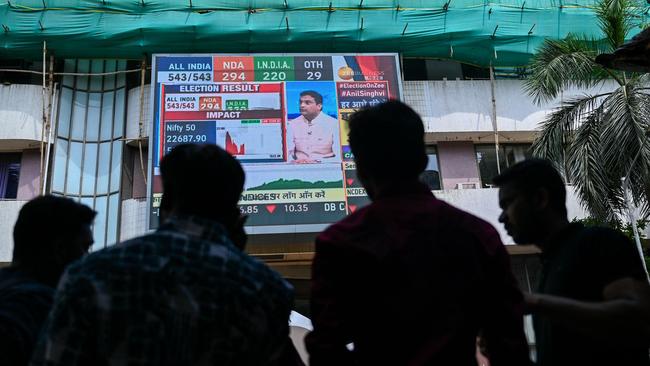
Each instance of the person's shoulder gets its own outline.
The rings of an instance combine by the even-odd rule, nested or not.
[[[496,229],[487,221],[475,215],[450,204],[442,200],[437,199],[442,214],[451,218],[451,224],[461,226],[465,229],[471,231],[489,232],[490,233],[497,234]]]
[[[611,241],[622,242],[629,242],[629,239],[619,231],[608,227],[600,226],[582,226],[580,229],[580,234],[582,238],[594,240],[594,239],[607,242]]]
[[[339,244],[344,243],[350,239],[352,234],[356,234],[360,232],[367,223],[368,217],[376,208],[376,204],[371,203],[368,205],[358,209],[341,220],[333,224],[328,227],[318,235],[316,240],[318,244]]]
[[[261,260],[241,251],[232,250],[233,257],[238,262],[240,268],[236,270],[237,274],[247,278],[249,282],[253,283],[255,288],[260,292],[273,293],[275,297],[279,297],[287,299],[292,299],[293,295],[293,287],[278,272],[271,268]],[[231,268],[237,268],[236,264]]]
[[[124,266],[137,266],[137,262],[145,260],[146,256],[142,255],[147,252],[151,252],[146,248],[152,248],[160,243],[160,234],[156,232],[145,235],[95,251],[74,262],[68,268],[67,272],[69,276],[89,274],[96,276]]]
[[[577,236],[573,238],[572,249],[571,253],[580,258],[581,261],[590,263],[597,267],[597,269],[606,282],[625,277],[631,277],[644,280],[646,279],[646,273],[643,267],[642,258],[637,247],[633,241],[621,232],[612,228],[592,226],[593,227],[582,227]]]
[[[447,218],[448,230],[452,230],[471,235],[480,241],[493,247],[497,245],[502,245],[501,239],[499,234],[494,226],[485,220],[471,213],[470,213],[441,200],[437,200],[439,207],[441,217]]]
[[[334,117],[333,117],[326,113],[325,112],[321,112],[321,116],[326,120],[332,122],[338,122],[338,120]]]
[[[25,275],[21,272],[12,267],[0,268],[0,290],[4,287],[10,286],[16,283],[27,282],[31,280]]]
[[[0,269],[0,299],[6,302],[8,298],[27,296],[31,297],[44,298],[48,300],[52,299],[55,289],[52,287],[36,280],[18,270],[11,268]]]
[[[583,227],[580,232],[576,243],[580,248],[592,250],[596,249],[602,254],[608,255],[608,253],[612,255],[619,255],[623,253],[637,255],[637,250],[633,241],[621,232],[611,228],[599,226],[591,226],[589,227]]]
[[[301,115],[296,116],[298,117],[288,120],[288,125],[295,125],[301,121],[303,120],[303,116]]]

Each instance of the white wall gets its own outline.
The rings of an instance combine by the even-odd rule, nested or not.
[[[447,81],[404,81],[404,97],[406,102],[422,115],[428,132],[476,132],[487,133],[492,132],[490,80],[465,81],[461,80]],[[559,103],[560,99],[539,107],[523,91],[523,82],[519,80],[497,80],[495,87],[497,106],[497,117],[500,131],[534,131],[547,114]],[[498,229],[505,243],[514,243],[497,221],[499,213],[496,189],[476,189],[438,191],[437,196],[490,222]],[[122,213],[121,240],[126,240],[144,233],[146,218],[146,202],[139,200],[125,200],[122,205]],[[130,90],[128,95],[127,134],[128,138],[136,138],[138,134],[140,113],[140,86]],[[144,85],[144,117],[145,123],[144,136],[148,136],[152,116],[150,101],[150,85]],[[568,187],[568,197],[569,218],[585,216],[585,212],[580,206],[571,187]],[[603,86],[586,91],[575,90],[564,94],[564,99],[587,92],[601,93],[614,87],[614,83],[608,83]]]
[[[500,212],[498,205],[498,189],[468,189],[466,190],[456,190],[436,191],[435,196],[457,207],[473,214],[485,220],[494,226],[500,234],[503,242],[507,244],[515,244],[507,234],[497,219]],[[0,200],[0,262],[10,262],[13,248],[13,240],[12,236],[13,226],[17,218],[19,210],[27,201],[4,200]],[[121,228],[120,240],[124,241],[136,237],[145,233],[146,219],[146,200],[130,199],[122,202]],[[585,211],[579,205],[572,187],[567,187],[567,205],[570,220],[575,217],[581,218],[586,216]]]
[[[457,189],[440,191],[434,191],[436,197],[477,216],[485,220],[494,226],[501,236],[502,240],[505,244],[514,244],[513,240],[505,231],[502,226],[498,221],[498,217],[501,212],[498,203],[498,189],[494,188],[472,189],[461,190]],[[122,202],[121,231],[120,240],[124,241],[145,233],[146,217],[147,212],[146,207],[146,200],[130,199]],[[586,212],[582,209],[576,197],[573,187],[568,186],[567,189],[567,200],[568,216],[570,220],[576,217],[581,218],[586,216]]]
[[[505,231],[501,223],[497,222],[501,211],[498,204],[498,188],[485,188],[483,189],[463,189],[439,191],[435,192],[436,197],[477,216],[492,224],[500,234],[502,241],[506,244],[514,244],[513,240]],[[587,213],[580,205],[578,201],[573,187],[567,185],[567,207],[569,219],[586,217]]]
[[[12,258],[13,244],[13,227],[17,219],[19,211],[27,201],[9,200],[0,200],[0,262],[10,262]]]
[[[122,201],[121,223],[120,232],[120,241],[122,242],[136,237],[142,235],[146,232],[147,201],[143,199],[130,199]]]
[[[434,81],[404,81],[404,96],[405,102],[412,106],[423,118],[427,132],[489,132],[493,131],[491,116],[492,111],[491,88],[489,80],[439,80]],[[582,95],[586,93],[597,94],[612,90],[616,86],[615,82],[608,82],[602,85],[588,90],[580,89],[571,89],[555,100],[540,106],[536,105],[523,89],[523,80],[495,80],[495,95],[498,127],[498,131],[534,131],[550,111],[559,106],[560,100]]]
[[[139,137],[140,105],[141,91],[142,87],[138,86],[129,90],[128,95],[127,121],[126,132],[126,137],[129,139],[135,139]],[[143,136],[148,138],[150,128],[152,121],[152,107],[150,103],[150,85],[146,84],[144,87],[143,119],[144,123],[143,128]]]
[[[20,149],[29,147],[31,142],[35,147],[41,139],[42,120],[43,110],[42,90],[41,86],[35,85],[12,84],[10,85],[0,85],[0,150]]]
[[[490,80],[434,80],[432,81],[404,81],[404,100],[416,110],[423,118],[427,132],[480,132],[489,133],[493,131],[491,117],[492,109]],[[571,89],[555,100],[540,106],[535,104],[523,89],[523,80],[495,80],[495,89],[498,130],[504,132],[536,131],[540,122],[555,108],[558,107],[561,100],[589,93],[595,94],[612,90],[616,84],[610,81],[600,86],[586,90],[578,89]],[[127,138],[138,138],[140,111],[140,86],[129,90],[127,120]],[[144,136],[148,136],[152,117],[150,99],[150,85],[146,84],[144,92]]]

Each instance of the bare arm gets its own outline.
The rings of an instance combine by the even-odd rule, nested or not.
[[[586,302],[551,295],[533,294],[526,295],[526,304],[532,313],[548,316],[552,321],[595,338],[632,346],[647,346],[650,342],[650,288],[648,284],[631,278],[624,278],[608,285],[603,292],[604,301],[598,302]]]

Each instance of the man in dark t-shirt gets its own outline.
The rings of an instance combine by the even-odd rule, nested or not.
[[[355,113],[350,119],[349,142],[356,162],[357,174],[373,202],[330,227],[318,236],[312,269],[311,312],[314,329],[305,339],[311,366],[435,365],[440,366],[476,366],[476,338],[480,333],[490,362],[496,366],[525,366],[530,363],[528,347],[523,330],[523,297],[511,272],[509,258],[497,232],[489,223],[435,198],[429,189],[417,180],[427,164],[424,142],[424,128],[420,117],[409,107],[399,101],[391,101]]]
[[[620,233],[608,228],[596,227],[585,227],[578,223],[569,223],[565,205],[566,192],[561,177],[548,161],[534,159],[518,163],[493,180],[499,188],[499,203],[503,211],[499,218],[516,243],[535,243],[542,251],[542,270],[537,294],[527,296],[527,305],[532,312],[536,338],[537,362],[540,366],[585,365],[649,365],[647,338],[642,336],[632,338],[629,334],[641,333],[640,326],[647,313],[642,303],[633,297],[612,299],[606,295],[608,286],[622,279],[634,280],[640,286],[647,287],[647,280],[638,251],[632,242]]]

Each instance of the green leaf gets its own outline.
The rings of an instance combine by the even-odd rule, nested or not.
[[[570,36],[563,40],[555,40],[547,39],[533,58],[530,69],[531,73],[528,79],[524,81],[524,88],[537,104],[550,101],[558,96],[560,92],[570,87],[586,88],[596,85],[607,76],[602,67],[594,62],[599,47],[597,42],[579,39],[574,36]]]
[[[609,221],[613,218],[612,201],[617,202],[620,193],[612,189],[612,178],[607,173],[603,164],[601,145],[601,123],[603,116],[602,109],[600,108],[591,112],[578,129],[573,143],[568,150],[568,174],[575,185],[582,202],[594,217],[603,221]]]
[[[599,21],[599,25],[606,37],[608,43],[612,51],[624,44],[626,38],[628,33],[633,27],[630,20],[632,19],[632,2],[629,0],[603,0],[598,3],[596,10]]]
[[[550,114],[548,118],[541,124],[541,130],[539,136],[533,143],[532,150],[534,155],[540,157],[556,162],[560,166],[564,167],[565,156],[565,152],[569,146],[573,143],[574,132],[580,124],[587,116],[589,111],[593,110],[598,106],[601,99],[610,94],[586,95],[580,98],[570,99],[564,102],[563,105]]]
[[[562,168],[568,181],[574,183],[581,201],[595,218],[604,222],[615,222],[625,208],[621,177],[628,177],[627,183],[633,202],[646,218],[650,213],[650,74],[626,73],[605,69],[592,62],[596,54],[606,50],[610,52],[623,43],[631,27],[634,7],[633,0],[601,0],[596,9],[600,26],[605,36],[604,42],[596,42],[572,36],[560,41],[547,40],[534,58],[531,77],[525,84],[526,90],[536,103],[552,100],[569,87],[588,88],[597,85],[608,78],[614,78],[620,87],[610,93],[576,98],[565,102],[542,123],[540,132],[533,145],[533,154],[549,159]]]

